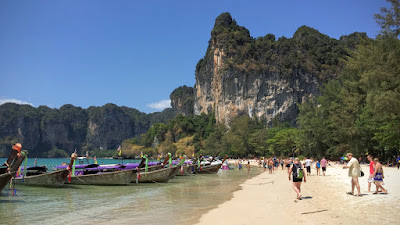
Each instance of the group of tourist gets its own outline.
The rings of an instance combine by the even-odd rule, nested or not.
[[[292,164],[289,169],[289,180],[293,179],[293,188],[297,195],[297,199],[301,200],[301,185],[302,181],[306,182],[306,176],[309,176],[311,173],[311,169],[313,161],[306,158],[303,165],[300,162],[299,158],[295,158]],[[384,174],[382,164],[380,163],[378,158],[373,158],[372,155],[368,155],[370,173],[368,179],[368,192],[370,192],[371,184],[374,183],[376,187],[374,194],[378,194],[381,190],[385,195],[389,192],[382,186],[383,184]],[[359,177],[363,176],[363,171],[362,173],[361,167],[357,159],[353,155],[352,153],[348,153],[346,158],[350,161],[346,165],[342,167],[345,169],[349,168],[348,175],[351,179],[351,191],[346,193],[355,196],[362,196],[361,194],[359,182]],[[315,162],[317,171],[317,175],[320,175],[319,168],[322,168],[323,174],[325,177],[327,162],[328,161],[324,158],[319,161]],[[307,173],[303,173],[303,166],[306,168]],[[357,195],[354,194],[354,189],[357,188]],[[400,164],[400,161],[397,162]]]
[[[374,194],[378,194],[380,190],[381,191],[386,194],[388,193],[386,189],[382,186],[384,184],[383,180],[384,178],[384,174],[382,164],[380,163],[378,158],[373,158],[372,155],[368,155],[367,158],[370,161],[369,165],[368,188],[368,192],[372,191],[371,190],[371,184],[374,183],[376,187]],[[351,181],[352,187],[350,192],[347,192],[347,194],[354,195],[354,189],[356,186],[358,194],[354,196],[361,196],[359,181],[359,177],[362,177],[364,174],[361,169],[360,165],[357,159],[353,157],[352,153],[347,153],[347,157],[349,160],[348,164],[342,168],[349,168],[348,176],[351,177]]]
[[[297,199],[301,199],[302,196],[301,191],[301,183],[307,181],[307,176],[311,176],[311,169],[315,166],[317,176],[321,175],[325,176],[327,169],[328,162],[324,156],[321,160],[315,159],[307,158],[301,163],[299,158],[280,158],[274,157],[266,158],[258,160],[259,166],[264,168],[264,172],[268,169],[269,174],[273,174],[275,170],[287,168],[288,178],[293,181],[293,188],[297,195]],[[371,190],[371,185],[375,183],[376,191],[372,194],[378,194],[380,191],[387,195],[388,191],[382,186],[384,184],[383,179],[385,179],[382,165],[377,158],[373,158],[373,155],[368,155],[367,158],[369,162],[368,191],[369,193]],[[348,176],[351,177],[351,191],[346,193],[355,196],[362,196],[360,191],[359,178],[363,176],[363,173],[359,161],[354,157],[352,153],[348,153],[346,156],[349,161],[343,168],[348,169]],[[400,155],[396,160],[398,169],[400,164]],[[246,166],[249,174],[250,168],[250,161],[248,161]],[[239,159],[238,164],[240,170],[242,166]],[[354,194],[355,187],[357,190],[357,194]]]

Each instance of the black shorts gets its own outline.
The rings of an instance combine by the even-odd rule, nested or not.
[[[326,167],[322,167],[322,171],[326,172],[324,171],[326,171]]]
[[[307,166],[306,168],[308,173],[312,172],[311,171],[311,166]]]
[[[286,167],[288,168],[292,165],[289,164],[287,164]]]
[[[297,178],[293,177],[293,182],[302,182],[302,179]]]

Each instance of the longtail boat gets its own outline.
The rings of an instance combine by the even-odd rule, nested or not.
[[[137,170],[131,169],[128,170],[122,170],[111,172],[101,172],[93,174],[80,175],[71,177],[71,179],[68,183],[67,181],[66,184],[87,185],[126,185],[128,184],[132,181],[133,177]]]
[[[140,183],[162,182],[168,182],[174,175],[175,177],[176,171],[180,168],[176,166],[174,167],[172,167],[164,168],[148,172],[147,173],[143,170],[140,171],[140,175],[138,181]],[[133,182],[135,181],[134,179]]]
[[[47,173],[46,174],[47,168],[43,168],[43,169],[35,167],[30,167],[32,168],[27,168],[27,170],[32,170],[39,169],[35,171],[43,171],[39,174],[33,175],[29,175],[29,171],[26,176],[20,176],[16,178],[15,177],[15,182],[19,184],[35,186],[56,187],[61,187],[63,186],[65,182],[69,172],[67,169],[59,170]]]
[[[81,170],[76,172],[72,175],[67,178],[66,184],[87,185],[125,185],[130,183],[132,179],[133,174],[137,172],[132,169],[128,169],[124,170],[125,166],[120,164],[110,165],[105,165],[101,166],[97,164],[91,164],[87,165],[79,165],[75,166],[75,169]],[[57,166],[56,169],[61,169],[66,166]]]
[[[27,151],[21,151],[22,146],[18,143],[14,145],[8,159],[7,160],[4,164],[4,165],[0,167],[0,191],[2,190],[16,173],[19,167],[22,163],[24,160],[27,153]]]
[[[175,167],[171,164],[166,168],[157,169],[150,171],[145,172],[145,168],[138,167],[139,171],[134,178],[132,182],[145,183],[160,182],[164,182],[162,183],[168,182],[171,178],[175,176],[176,172],[180,169],[180,166],[184,163],[184,159],[182,159]],[[167,159],[163,162],[165,162],[169,159]]]
[[[217,173],[222,165],[225,161],[227,157],[226,155],[221,163],[213,164],[212,163],[212,162],[214,159],[209,163],[211,164],[200,166],[201,167],[196,167],[196,173],[200,174],[204,174]]]

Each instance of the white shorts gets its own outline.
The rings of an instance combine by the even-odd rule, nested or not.
[[[368,182],[370,183],[374,183],[374,178],[368,177]]]

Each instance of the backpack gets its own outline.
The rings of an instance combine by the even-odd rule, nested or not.
[[[295,164],[293,164],[294,171],[293,174],[294,178],[301,179],[304,177],[303,169],[302,168],[300,163],[300,166],[298,166]]]

